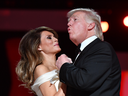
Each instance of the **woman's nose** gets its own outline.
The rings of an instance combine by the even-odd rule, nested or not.
[[[58,42],[58,39],[56,38],[54,38],[55,42]]]

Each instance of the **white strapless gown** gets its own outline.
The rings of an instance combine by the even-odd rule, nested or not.
[[[57,92],[60,86],[59,75],[59,74],[58,70],[53,70],[51,71],[46,73],[37,78],[33,85],[31,86],[32,90],[34,90],[38,96],[43,96],[39,88],[40,85],[48,81],[52,82],[51,83],[51,84],[55,84],[55,85]]]

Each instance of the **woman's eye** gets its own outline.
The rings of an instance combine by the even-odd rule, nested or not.
[[[52,39],[51,36],[48,36],[47,39]]]

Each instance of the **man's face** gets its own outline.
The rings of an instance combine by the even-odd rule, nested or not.
[[[75,45],[79,45],[78,44],[85,40],[88,34],[88,29],[87,28],[88,24],[85,20],[85,13],[83,12],[75,12],[69,19],[69,21],[67,25],[68,25],[68,31],[70,39]]]

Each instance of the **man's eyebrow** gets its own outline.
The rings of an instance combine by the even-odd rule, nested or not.
[[[70,20],[70,18],[68,18],[68,23]]]
[[[67,19],[69,20],[67,21],[70,21],[70,18],[74,18],[78,16],[75,15],[73,15]]]

